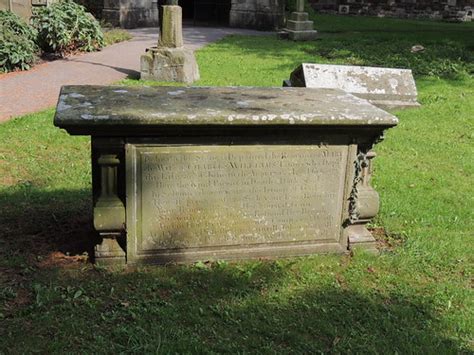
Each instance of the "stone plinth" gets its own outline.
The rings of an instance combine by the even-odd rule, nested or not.
[[[182,22],[182,10],[180,6],[170,5],[162,6],[161,29],[157,47],[152,47],[147,49],[145,54],[140,57],[140,79],[167,82],[182,82],[190,84],[199,79],[199,69],[193,52],[183,47]]]
[[[141,56],[141,74],[140,78],[143,80],[150,80],[168,82],[178,82],[191,83],[199,79],[199,72],[196,60],[192,51],[184,48],[175,48],[153,47],[148,49],[146,54]]]
[[[281,35],[281,37],[287,38],[291,40],[298,41],[304,41],[313,40],[317,38],[317,31],[314,30],[313,25],[313,21],[310,21],[308,13],[304,12],[304,0],[297,0],[297,7],[296,12],[291,13],[290,18],[287,20],[286,27]]]
[[[308,14],[305,12],[294,12],[290,15],[290,19],[287,22],[286,28],[283,31],[287,33],[288,39],[296,41],[306,41],[313,40],[317,38],[317,31],[313,29],[313,21],[308,20]]]
[[[97,262],[148,263],[189,262],[200,260],[281,257],[319,253],[342,253],[360,247],[375,252],[375,240],[365,226],[378,212],[379,196],[370,185],[372,146],[383,134],[384,130],[397,124],[397,118],[363,100],[339,90],[284,88],[212,88],[68,86],[62,88],[55,118],[55,125],[65,129],[73,135],[92,135],[92,150],[94,213],[94,225],[101,237],[95,255]]]
[[[291,72],[290,81],[285,81],[284,86],[316,88],[325,88],[340,89],[359,97],[368,100],[375,105],[384,109],[418,107],[417,96],[417,90],[411,70],[403,69],[337,65],[332,65],[304,63]]]

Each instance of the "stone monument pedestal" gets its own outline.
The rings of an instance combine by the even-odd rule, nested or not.
[[[189,84],[199,79],[199,72],[196,60],[192,51],[184,48],[151,47],[147,49],[147,53],[141,56],[141,74],[140,78],[143,80],[151,80],[169,82],[183,82]]]
[[[304,11],[304,0],[297,0],[297,11],[291,13],[290,17],[287,21],[286,27],[280,35],[281,37],[296,41],[307,41],[316,39],[317,35],[317,31],[313,27],[313,21],[310,21],[308,13]]]
[[[182,24],[182,10],[180,6],[171,5],[163,6],[161,24],[161,31],[157,47],[147,48],[146,53],[140,57],[140,65],[141,79],[168,82],[183,82],[189,84],[199,79],[199,69],[193,52],[183,47]]]
[[[287,27],[283,30],[288,34],[288,38],[295,41],[304,41],[313,40],[317,38],[317,31],[313,29],[313,21],[310,21],[309,18],[308,13],[304,12],[294,12],[290,15],[290,19],[287,21]]]

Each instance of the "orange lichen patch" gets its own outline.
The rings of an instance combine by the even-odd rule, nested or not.
[[[60,267],[76,267],[88,261],[88,256],[84,254],[85,255],[78,255],[70,256],[58,251],[53,251],[48,256],[37,263],[37,266],[42,269]]]

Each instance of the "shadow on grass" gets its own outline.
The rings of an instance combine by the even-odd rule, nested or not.
[[[32,349],[49,352],[79,349],[87,353],[119,352],[150,353],[299,353],[429,353],[454,354],[464,350],[458,343],[445,337],[430,296],[419,298],[408,288],[400,293],[382,293],[376,290],[352,289],[346,285],[337,283],[334,277],[321,273],[302,284],[299,277],[311,278],[310,271],[296,275],[290,262],[254,262],[234,265],[216,264],[207,269],[174,266],[148,269],[126,273],[90,273],[82,278],[49,276],[49,280],[36,287],[34,298],[38,301],[19,316],[5,319],[3,333],[9,328],[9,334],[3,346],[13,346],[20,352],[27,352]],[[24,340],[25,323],[28,318],[29,338]],[[311,262],[307,260],[293,260],[296,265]]]
[[[62,352],[66,349],[95,353],[124,351],[172,353],[243,353],[310,353],[323,352],[346,353],[458,353],[464,350],[459,343],[445,337],[439,315],[434,307],[434,296],[426,295],[420,297],[407,285],[397,285],[398,292],[385,289],[366,289],[349,284],[351,274],[335,267],[326,272],[318,266],[322,262],[316,257],[277,261],[256,261],[236,264],[216,263],[201,267],[177,266],[148,268],[125,272],[98,272],[91,269],[63,275],[57,269],[40,270],[32,276],[30,294],[24,305],[0,316],[0,338],[4,339],[0,349],[16,349],[20,352]],[[90,191],[86,189],[45,191],[38,188],[22,186],[0,194],[2,208],[0,240],[3,259],[61,251],[73,253],[88,252],[94,243],[94,233],[91,226]],[[25,326],[30,337],[24,338]]]
[[[79,255],[85,252],[91,252],[95,241],[95,235],[92,225],[91,194],[90,190],[59,190],[45,191],[40,188],[27,185],[19,185],[4,189],[0,193],[0,204],[2,208],[0,219],[0,251],[7,259],[13,255],[22,257],[43,256],[52,252],[60,251],[66,254]]]

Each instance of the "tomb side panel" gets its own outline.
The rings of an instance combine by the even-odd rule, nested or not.
[[[135,145],[131,151],[128,163],[132,165],[129,172],[128,195],[133,197],[127,207],[130,212],[129,224],[130,246],[136,254],[148,254],[168,250],[183,250],[193,248],[240,248],[245,246],[289,243],[340,242],[344,203],[347,160],[347,145],[311,145],[297,146],[291,145],[269,146],[265,145],[249,146],[169,146]]]

